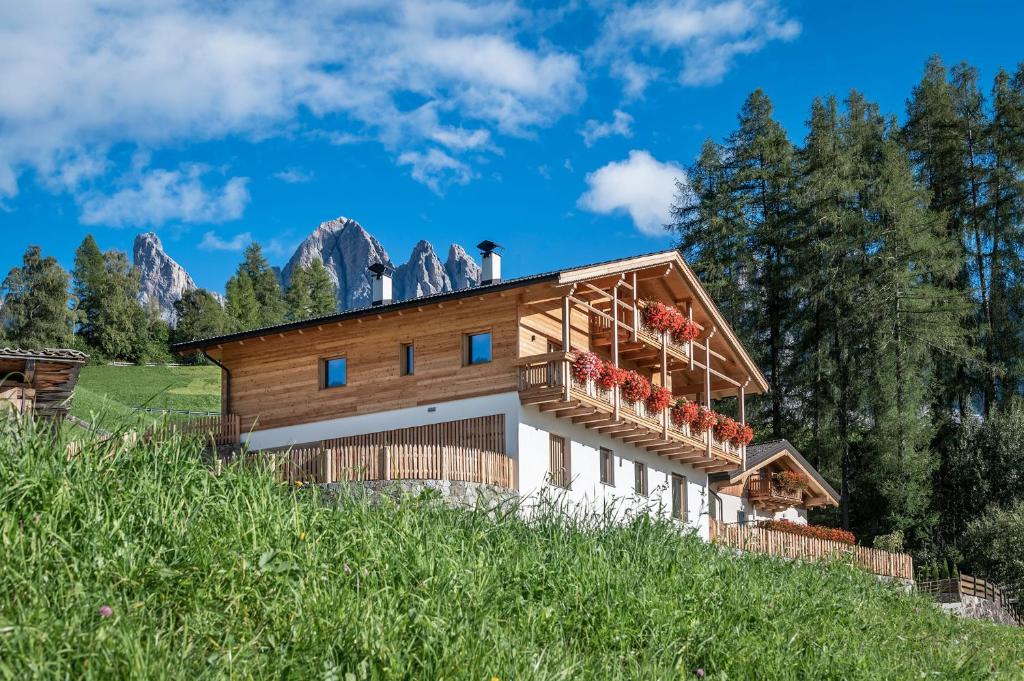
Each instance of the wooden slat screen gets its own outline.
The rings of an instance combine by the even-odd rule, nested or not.
[[[553,434],[549,436],[549,471],[552,484],[559,487],[568,488],[570,484],[571,474],[568,449],[565,438]]]

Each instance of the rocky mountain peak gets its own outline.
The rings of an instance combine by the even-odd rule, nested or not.
[[[445,269],[453,288],[457,290],[479,285],[481,272],[481,268],[462,246],[453,243],[449,249],[448,255],[445,265]]]
[[[196,288],[195,283],[185,270],[163,250],[162,242],[154,232],[136,235],[133,247],[133,262],[140,274],[140,288],[137,300],[145,307],[155,303],[162,319],[173,325],[176,321],[174,304],[185,292]]]
[[[394,286],[396,298],[400,300],[425,296],[452,290],[452,284],[444,267],[431,244],[425,240],[420,240],[414,248],[408,261],[397,268],[394,277]]]
[[[329,275],[337,287],[340,309],[350,309],[370,305],[372,297],[371,279],[366,267],[378,261],[393,267],[385,248],[356,221],[345,217],[341,217],[323,223],[300,244],[282,272],[282,279],[286,284],[290,279],[292,271],[299,266],[307,266],[318,256],[327,269]]]

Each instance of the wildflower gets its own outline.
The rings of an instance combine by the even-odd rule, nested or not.
[[[492,676],[491,679],[491,681],[500,681],[499,677],[495,676]]]
[[[705,675],[705,670],[702,668],[698,668],[694,671],[694,675],[698,678],[704,678],[706,674]]]
[[[304,484],[303,481],[299,480],[295,482],[296,487],[297,487],[301,488]]]
[[[306,534],[305,532],[301,532],[298,534],[298,538],[300,541],[304,541],[306,538]]]
[[[108,605],[104,604],[99,609],[99,615],[104,618],[108,618],[108,617],[112,616],[113,612],[112,608]]]
[[[365,577],[363,578],[368,577],[368,570],[365,568],[363,568],[362,571],[362,576]]]
[[[343,571],[347,574],[351,574],[351,570],[348,564],[344,562],[343,567]]]

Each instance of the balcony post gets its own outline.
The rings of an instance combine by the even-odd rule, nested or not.
[[[705,372],[704,383],[705,405],[709,410],[711,407],[711,373],[710,366],[711,360],[710,341],[716,332],[716,328],[712,326],[711,331],[704,340],[705,350],[705,359],[704,364]],[[707,457],[711,458],[712,443],[713,435],[713,428],[706,431],[706,449]]]
[[[632,274],[632,278],[631,282],[632,288],[633,325],[632,332],[632,341],[636,342],[638,338],[639,312],[638,305],[637,275],[635,271]]]
[[[738,412],[739,420],[742,426],[746,426],[745,415],[745,388],[750,379],[748,377],[747,381],[738,387]],[[741,449],[741,460],[742,470],[746,470],[746,444],[744,444]]]
[[[689,342],[689,369],[691,372],[694,368],[694,342],[692,338]],[[689,321],[693,322],[693,309],[692,300],[687,300],[687,316]]]
[[[663,330],[661,340],[661,388],[668,388],[668,375],[667,358],[668,332]],[[668,440],[668,410],[662,410],[661,416],[662,426],[662,437]]]
[[[562,317],[562,351],[567,354],[571,349],[571,310],[570,295],[563,296]],[[570,395],[571,382],[569,379],[569,368],[568,361],[560,361],[559,374],[562,381],[562,385],[563,397],[565,401],[569,401]]]
[[[612,345],[611,350],[614,368],[619,368],[620,363],[619,358],[618,323],[618,308],[619,302],[618,293],[619,281],[612,288],[612,334],[611,339]],[[616,386],[614,394],[613,414],[615,419],[618,420],[620,416],[620,388]]]

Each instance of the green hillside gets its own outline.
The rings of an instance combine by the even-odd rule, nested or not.
[[[143,406],[162,409],[202,411],[220,411],[220,369],[212,365],[171,367],[165,366],[118,366],[97,365],[83,367],[70,413],[80,418],[91,421],[95,418],[109,426],[119,419],[140,418],[134,408]]]
[[[448,510],[429,497],[378,506],[348,500],[337,507],[322,503],[317,489],[285,487],[250,467],[213,475],[198,462],[198,445],[179,440],[141,445],[110,456],[94,445],[70,463],[49,435],[19,432],[8,422],[0,426],[0,678],[181,679],[668,679],[691,678],[699,668],[711,679],[959,679],[1024,677],[1024,631],[947,617],[930,604],[845,565],[801,564],[754,556],[735,557],[678,532],[670,523],[645,520],[622,526],[563,515],[551,507],[528,522],[512,509]]]

